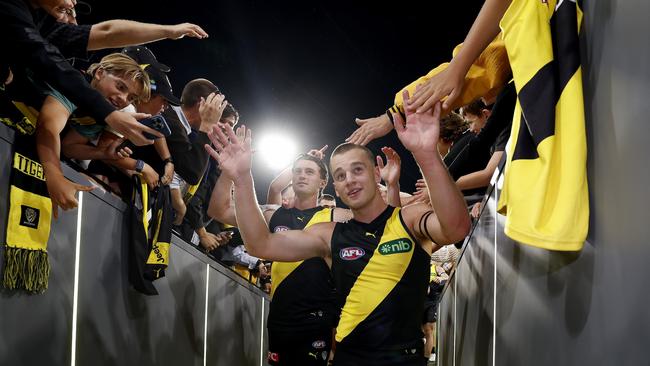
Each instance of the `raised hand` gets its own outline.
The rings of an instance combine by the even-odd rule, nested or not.
[[[401,159],[395,150],[389,147],[382,147],[382,151],[386,157],[387,161],[385,165],[381,156],[376,156],[377,164],[380,170],[380,174],[381,178],[388,186],[397,184],[399,182],[401,167]]]
[[[243,125],[237,128],[236,134],[230,125],[224,124],[219,124],[213,127],[208,135],[214,147],[206,144],[205,147],[208,152],[218,163],[223,175],[231,180],[236,181],[241,178],[250,175],[252,163],[252,152],[251,143],[252,139],[251,130],[247,128]]]
[[[180,39],[186,36],[200,39],[207,38],[208,34],[199,26],[191,23],[182,23],[180,24],[167,26],[169,31],[168,39]]]
[[[307,154],[320,160],[323,160],[324,156],[324,152],[327,150],[328,146],[329,145],[325,145],[319,150],[313,149],[308,152]]]
[[[379,115],[381,116],[365,119],[361,119],[357,118],[355,121],[360,127],[356,130],[346,140],[346,142],[364,146],[373,140],[385,136],[394,128],[387,114]]]
[[[406,123],[399,114],[394,114],[394,125],[400,140],[405,147],[413,153],[427,152],[437,153],[437,143],[439,138],[440,126],[439,122],[441,110],[440,103],[436,102],[432,107],[421,112],[415,112],[405,109],[406,117]],[[406,104],[409,100],[408,90],[404,90],[403,97]]]
[[[215,93],[211,93],[205,98],[201,98],[199,106],[199,113],[201,121],[200,130],[207,133],[216,124],[220,121],[222,114],[228,103],[223,94]]]

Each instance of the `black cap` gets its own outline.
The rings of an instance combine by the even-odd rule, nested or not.
[[[180,99],[174,96],[173,93],[171,84],[166,74],[154,66],[143,64],[144,69],[147,73],[150,79],[150,87],[152,95],[158,94],[164,97],[170,104],[178,107],[181,103]]]
[[[150,65],[165,73],[170,71],[170,67],[162,63],[158,62],[154,54],[147,47],[143,46],[130,46],[122,49],[122,53],[125,54],[135,60],[138,64],[145,65]]]

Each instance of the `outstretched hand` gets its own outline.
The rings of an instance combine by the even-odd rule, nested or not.
[[[460,96],[465,80],[465,75],[457,71],[451,66],[432,77],[423,84],[419,85],[410,101],[404,100],[404,104],[405,110],[413,112],[423,113],[427,110],[431,109],[435,104],[444,99],[442,106],[443,111],[448,111],[452,106],[454,101]]]
[[[172,25],[168,26],[170,33],[168,37],[170,39],[179,39],[185,37],[185,36],[202,39],[208,37],[208,35],[200,26],[190,23],[181,23],[183,24]]]
[[[219,163],[219,167],[224,175],[231,180],[235,181],[247,175],[250,175],[252,163],[252,149],[251,145],[252,139],[251,130],[246,128],[244,125],[238,127],[236,133],[230,125],[218,123],[208,134],[213,146],[205,144],[205,147],[208,153]]]
[[[401,159],[395,150],[389,147],[382,147],[382,151],[386,157],[387,161],[385,165],[380,155],[376,157],[377,164],[380,170],[380,174],[381,178],[388,186],[396,184],[399,182],[401,166]]]
[[[438,101],[433,106],[421,112],[416,112],[405,109],[406,117],[406,123],[399,114],[393,114],[394,120],[394,125],[399,139],[406,148],[413,153],[429,152],[433,153],[437,153],[437,145],[439,137],[440,127],[440,120],[441,107]],[[403,97],[405,103],[409,101],[409,95],[407,90],[404,90]]]
[[[376,139],[385,136],[393,129],[393,125],[388,117],[385,113],[380,116],[366,119],[361,119],[357,118],[355,121],[359,127],[359,128],[352,133],[346,140],[346,142],[364,146]]]

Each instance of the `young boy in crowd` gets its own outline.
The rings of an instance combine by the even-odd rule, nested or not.
[[[78,204],[75,196],[76,190],[88,190],[89,188],[73,183],[65,178],[61,169],[60,162],[61,141],[59,135],[69,120],[72,128],[71,132],[85,138],[86,143],[99,137],[106,125],[97,122],[86,114],[88,112],[79,110],[59,93],[50,88],[44,101],[39,114],[36,134],[38,154],[43,166],[49,194],[56,214],[58,205],[65,210],[73,208]],[[127,56],[115,53],[104,57],[99,63],[91,65],[86,76],[91,86],[102,94],[116,109],[121,109],[138,100],[148,100],[150,93],[148,76],[135,61]],[[122,140],[116,140],[108,144],[99,144],[95,146],[85,145],[79,153],[86,159],[96,159],[115,160],[120,159],[128,155],[128,151],[117,149]]]

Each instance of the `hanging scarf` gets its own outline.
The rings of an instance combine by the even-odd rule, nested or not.
[[[50,267],[47,252],[47,244],[51,226],[52,204],[49,198],[42,165],[40,164],[36,150],[36,143],[34,137],[16,134],[14,149],[10,182],[9,205],[5,253],[5,265],[3,271],[3,287],[10,289],[17,289],[21,288],[34,293],[39,293],[47,290]]]
[[[170,189],[168,185],[163,185],[158,188],[156,198],[153,205],[152,212],[153,224],[150,229],[149,252],[149,256],[146,264],[145,277],[152,281],[165,276],[165,270],[169,263],[169,250],[171,239],[171,232],[173,216],[173,209],[171,203]]]
[[[129,281],[137,291],[147,295],[157,295],[158,293],[152,282],[166,275],[164,271],[169,263],[169,249],[171,237],[172,207],[169,186],[158,187],[154,203],[150,205],[150,196],[147,184],[138,175],[134,175],[134,189],[132,199],[130,224],[131,222],[131,237],[129,251]]]
[[[43,168],[38,158],[34,134],[38,113],[35,109],[12,99],[3,86],[0,90],[0,121],[16,131],[13,147],[14,148],[10,181],[9,200],[9,212],[6,232],[5,257],[3,272],[3,286],[8,289],[24,289],[35,294],[47,290],[50,268],[47,252],[47,244],[51,227],[52,205],[48,193]]]

